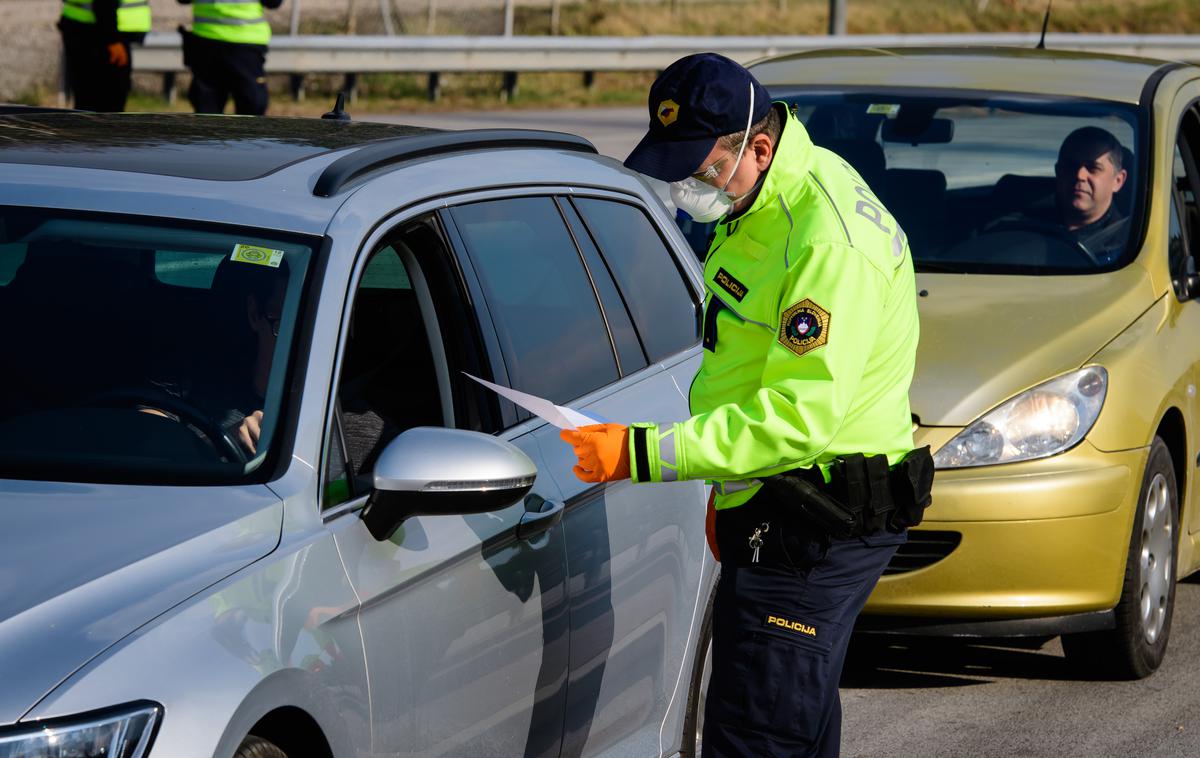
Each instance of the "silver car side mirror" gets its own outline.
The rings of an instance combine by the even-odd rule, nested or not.
[[[374,489],[361,516],[373,537],[381,541],[389,539],[404,520],[416,515],[461,515],[498,510],[509,506],[521,499],[531,490],[538,472],[531,459],[511,443],[479,432],[431,427],[418,427],[405,431],[387,445],[374,466]]]

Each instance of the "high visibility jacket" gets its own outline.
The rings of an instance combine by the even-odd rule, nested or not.
[[[691,419],[671,425],[634,424],[630,431],[631,478],[640,483],[704,478],[714,483],[717,510],[745,503],[761,485],[755,478],[818,465],[824,472],[837,457],[855,453],[886,454],[893,465],[914,446],[909,396],[919,332],[914,271],[905,233],[858,173],[836,154],[814,145],[800,121],[788,116],[772,163],[752,206],[737,218],[719,225],[705,260],[705,352],[690,391]]]
[[[213,40],[231,43],[259,45],[267,46],[271,39],[271,29],[265,17],[262,3],[257,0],[225,0],[221,2],[193,2],[193,23],[192,32],[197,36]]]
[[[117,31],[123,33],[140,34],[151,30],[151,12],[149,0],[118,0],[116,16],[117,20]],[[97,21],[92,0],[64,0],[62,17],[88,25],[95,25]]]

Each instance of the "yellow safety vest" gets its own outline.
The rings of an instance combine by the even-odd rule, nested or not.
[[[197,36],[213,40],[231,43],[261,45],[268,45],[271,38],[271,29],[265,17],[263,8],[259,0],[226,0],[222,2],[197,2],[193,4],[193,33]]]
[[[128,33],[143,33],[151,30],[151,12],[149,0],[119,0],[117,11],[117,31]],[[92,0],[64,0],[62,17],[88,25],[94,25],[96,21]]]

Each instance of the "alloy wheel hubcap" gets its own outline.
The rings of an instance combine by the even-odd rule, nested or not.
[[[1158,472],[1150,483],[1144,504],[1139,558],[1140,612],[1142,626],[1147,642],[1154,644],[1162,632],[1166,619],[1173,560],[1173,510],[1166,477]]]

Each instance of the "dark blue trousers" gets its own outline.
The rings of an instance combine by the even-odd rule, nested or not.
[[[265,115],[269,98],[265,82],[264,67],[266,50],[265,46],[221,42],[191,35],[187,42],[187,61],[193,76],[188,95],[196,113],[218,114],[223,112],[227,102],[232,97],[236,113],[240,115]]]
[[[838,687],[851,631],[857,616],[904,535],[887,533],[844,540],[813,539],[791,540],[786,561],[773,560],[768,564],[723,560],[713,613],[712,673],[707,695],[703,732],[702,758],[773,758],[785,756],[838,757],[840,749],[841,709]]]

